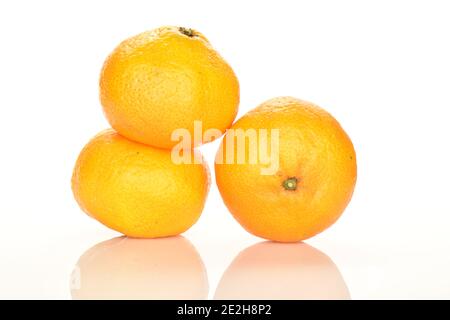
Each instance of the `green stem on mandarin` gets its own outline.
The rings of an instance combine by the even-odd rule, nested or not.
[[[178,30],[183,34],[189,37],[194,37],[195,35],[195,33],[193,29],[189,28],[179,27]]]
[[[290,177],[283,181],[282,186],[283,186],[285,190],[292,191],[296,190],[297,189],[298,179],[295,177]]]

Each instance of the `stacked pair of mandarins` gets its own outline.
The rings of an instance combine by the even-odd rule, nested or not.
[[[194,30],[178,27],[162,27],[124,40],[108,57],[102,69],[100,80],[100,97],[104,112],[112,128],[98,134],[84,147],[76,163],[72,179],[72,190],[79,205],[85,212],[105,225],[130,237],[151,238],[177,235],[189,229],[198,219],[203,209],[210,183],[208,167],[204,161],[196,161],[199,152],[194,148],[226,133],[215,163],[216,182],[225,204],[239,223],[248,231],[263,238],[283,242],[299,241],[310,237],[324,230],[337,220],[351,199],[356,179],[356,158],[352,142],[336,120],[327,112],[314,104],[290,97],[280,97],[266,101],[233,124],[239,105],[239,83],[232,69],[202,34]],[[191,161],[174,161],[173,149],[179,141],[173,140],[173,133],[180,129],[194,137],[195,123],[201,122],[202,135],[209,130],[219,133],[197,143],[190,143],[185,153],[191,155]],[[264,140],[274,157],[273,172],[267,172],[267,159],[255,154],[262,146],[256,148],[248,141],[251,135],[244,135],[244,143],[227,143],[238,140],[235,133],[239,130],[243,132],[277,132]]]

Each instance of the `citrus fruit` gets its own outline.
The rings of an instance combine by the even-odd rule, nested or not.
[[[278,299],[293,299],[297,300],[308,299],[350,299],[350,294],[345,282],[338,268],[328,256],[317,249],[304,243],[295,243],[285,244],[270,242],[263,242],[252,246],[242,251],[233,261],[223,275],[216,290],[214,298],[219,300],[236,299],[240,300],[245,299],[267,300]]]
[[[300,241],[313,236],[327,228],[337,220],[351,199],[356,180],[357,172],[355,152],[351,141],[338,122],[327,112],[314,104],[290,97],[278,97],[265,102],[239,119],[225,136],[215,162],[216,181],[224,202],[238,222],[250,233],[267,239],[284,242]],[[262,133],[266,132],[267,143],[257,143],[259,149],[249,142],[252,131],[257,133],[255,137]],[[244,143],[239,143],[236,133],[240,131],[247,133]],[[265,146],[272,151],[270,157],[262,157],[261,148]],[[225,158],[232,151],[231,162]],[[240,154],[245,161],[239,161]],[[274,170],[267,172],[269,166]]]
[[[171,238],[149,239],[135,239],[124,237],[120,237],[99,243],[84,253],[80,258],[71,276],[71,294],[73,299],[185,299],[206,299],[208,292],[208,281],[204,265],[197,251],[187,239],[180,236]]]
[[[177,144],[171,136],[175,129],[188,129],[192,137],[194,133],[194,121],[201,121],[202,133],[209,129],[218,129],[223,133],[232,123],[236,115],[239,102],[239,84],[234,72],[224,59],[213,48],[205,37],[196,30],[178,27],[168,26],[139,34],[124,41],[118,45],[105,61],[100,78],[100,96],[104,112],[112,127],[122,135],[132,140],[162,148],[170,148]]]
[[[205,163],[175,164],[171,158],[171,153],[167,150],[158,149],[128,140],[112,130],[106,130],[95,137],[84,147],[76,163],[72,178],[72,188],[75,198],[82,209],[92,217],[109,227],[131,237],[153,238],[176,235],[185,231],[195,223],[201,214],[208,191],[209,185],[209,173]]]

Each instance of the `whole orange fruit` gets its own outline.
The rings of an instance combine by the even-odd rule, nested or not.
[[[189,130],[192,137],[194,133],[194,121],[201,121],[203,133],[208,129],[217,129],[223,132],[230,127],[236,116],[239,102],[239,83],[232,69],[222,57],[213,48],[205,37],[197,31],[179,27],[167,26],[139,34],[124,41],[118,45],[105,61],[100,77],[100,96],[104,112],[112,127],[122,135],[132,140],[162,148],[170,148],[178,143],[170,139],[173,131],[181,128]]]
[[[225,136],[215,163],[216,181],[225,204],[237,220],[247,231],[263,238],[283,242],[299,241],[313,236],[327,228],[337,220],[351,199],[357,176],[356,156],[351,140],[336,120],[327,112],[314,104],[290,97],[279,97],[265,102],[239,119]],[[250,143],[251,132],[255,132],[254,137],[267,136],[266,143],[259,137],[259,143]],[[272,151],[270,158],[262,156],[261,147],[265,146]],[[238,129],[246,134],[245,143],[240,143],[237,135]],[[271,166],[271,172],[266,171]],[[232,156],[227,159],[231,151]]]
[[[205,162],[188,164],[175,164],[172,160],[170,151],[151,147],[125,139],[113,130],[106,130],[95,137],[84,147],[76,163],[72,178],[72,188],[75,198],[82,209],[92,217],[109,227],[131,237],[150,238],[170,236],[179,234],[190,228],[197,220],[201,213],[207,196],[209,185],[209,173]]]
[[[71,294],[73,299],[198,299],[206,299],[208,294],[208,281],[204,265],[195,247],[185,238],[178,236],[158,239],[135,239],[124,237],[119,237],[102,242],[87,250],[79,259],[71,277]]]

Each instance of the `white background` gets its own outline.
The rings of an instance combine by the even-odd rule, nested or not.
[[[241,85],[240,116],[266,99],[282,95],[290,95],[317,103],[329,111],[339,120],[354,142],[358,159],[358,181],[353,200],[340,220],[330,229],[306,242],[330,257],[339,269],[353,299],[430,298],[450,298],[450,169],[450,34],[450,8],[447,1],[146,1],[0,1],[0,132],[1,146],[0,169],[0,260],[0,298],[70,298],[70,275],[79,257],[89,248],[102,241],[118,236],[81,212],[73,199],[70,188],[71,171],[79,151],[94,134],[107,127],[98,99],[98,79],[101,66],[108,53],[124,38],[163,25],[177,25],[195,28],[204,33],[235,70]],[[262,240],[248,234],[236,223],[223,204],[213,181],[207,204],[200,221],[183,235],[196,247],[206,267],[211,298],[224,271],[240,251]],[[201,148],[211,163],[218,144],[214,143]],[[263,267],[274,278],[286,276],[270,264]],[[280,292],[258,288],[277,298]],[[307,292],[310,288],[305,284],[299,291]]]

